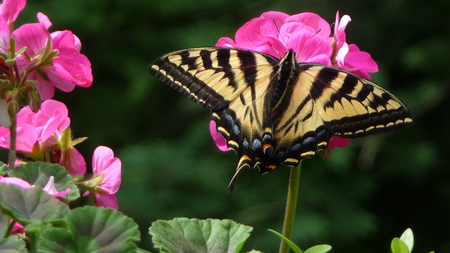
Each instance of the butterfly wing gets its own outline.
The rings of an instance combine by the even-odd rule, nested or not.
[[[270,108],[264,105],[270,97],[269,89],[273,86],[273,78],[278,66],[279,60],[271,56],[247,50],[226,48],[204,47],[177,51],[164,55],[156,60],[149,68],[149,72],[198,104],[212,110],[212,118],[216,123],[218,132],[227,139],[228,147],[237,151],[238,161],[238,172],[245,164],[253,167],[259,165],[264,155],[261,147],[271,141],[271,137],[266,140],[265,136],[271,136],[272,128],[270,117]]]
[[[332,136],[338,136],[348,138],[354,138],[376,133],[388,132],[407,128],[413,125],[410,113],[406,106],[396,97],[376,84],[370,81],[348,72],[327,66],[315,64],[299,64],[299,76],[294,85],[290,88],[292,95],[281,102],[280,111],[274,118],[274,137],[273,144],[276,148],[269,164],[283,163],[289,166],[296,166],[300,160],[311,157],[319,150],[326,148]]]

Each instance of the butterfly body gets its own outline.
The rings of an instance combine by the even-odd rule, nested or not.
[[[211,47],[203,47],[177,51],[163,55],[150,65],[149,72],[168,84],[198,104],[210,110],[212,119],[217,124],[217,131],[226,139],[228,147],[236,151],[238,160],[237,171],[246,165],[259,168],[262,174],[280,165],[295,166],[302,160],[314,156],[317,151],[325,149],[333,136],[348,138],[354,138],[376,133],[386,132],[403,129],[412,126],[413,122],[408,109],[400,100],[373,82],[346,71],[328,66],[311,63],[296,63],[295,52],[289,49],[281,60],[266,54],[242,49]]]

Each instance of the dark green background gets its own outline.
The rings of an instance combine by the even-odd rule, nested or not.
[[[141,248],[152,250],[148,228],[154,220],[178,217],[203,218],[229,218],[255,228],[246,245],[246,251],[252,248],[267,252],[277,252],[279,240],[265,229],[281,230],[289,170],[281,167],[263,177],[253,170],[245,170],[240,174],[233,194],[227,194],[227,185],[235,170],[235,154],[218,152],[208,132],[209,112],[194,104],[148,74],[147,67],[156,58],[165,52],[196,46],[212,46],[222,36],[233,37],[236,30],[247,21],[266,11],[277,10],[292,14],[309,11],[317,13],[332,24],[337,10],[353,18],[347,29],[347,41],[370,53],[379,65],[380,71],[372,78],[402,99],[410,107],[417,124],[413,129],[396,133],[373,136],[352,141],[348,147],[333,151],[328,159],[316,158],[304,162],[293,241],[305,249],[312,245],[326,243],[333,246],[333,252],[388,252],[391,239],[411,226],[416,236],[415,252],[450,252],[450,173],[448,143],[450,139],[449,95],[450,25],[448,18],[450,1],[396,0],[361,1],[351,0],[268,1],[206,0],[130,0],[124,1],[102,0],[29,0],[16,25],[25,22],[36,22],[36,13],[40,11],[48,15],[53,24],[51,31],[69,29],[79,36],[83,44],[82,52],[91,60],[95,82],[90,89],[77,88],[71,93],[57,92],[55,98],[67,104],[72,122],[74,137],[90,137],[77,147],[90,163],[90,156],[97,145],[111,146],[123,162],[122,186],[117,195],[121,211],[139,223],[142,234]]]

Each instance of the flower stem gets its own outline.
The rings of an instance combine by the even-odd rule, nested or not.
[[[9,169],[10,170],[14,169],[14,167],[16,159],[16,152],[17,132],[17,113],[13,113],[15,114],[9,119],[11,119],[10,134],[10,143],[8,159]]]
[[[301,168],[301,161],[296,167],[292,167],[290,173],[290,177],[288,191],[286,206],[285,215],[282,234],[285,237],[290,240],[291,238],[295,217],[297,200],[298,198],[298,193],[300,180]],[[280,246],[279,253],[288,253],[290,248],[287,243],[282,240]]]

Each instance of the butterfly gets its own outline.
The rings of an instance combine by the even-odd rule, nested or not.
[[[296,63],[294,50],[288,50],[283,58],[278,59],[270,55],[249,50],[219,47],[200,47],[171,52],[161,56],[150,65],[149,72],[195,102],[211,111],[211,118],[216,124],[217,130],[226,140],[228,147],[237,153],[237,169],[229,187],[230,192],[234,185],[236,175],[244,167],[259,168],[261,174],[268,172],[281,164],[288,166],[297,166],[301,160],[313,157],[318,151],[326,149],[330,140],[334,136],[352,138],[404,129],[413,126],[413,121],[409,110],[399,99],[375,83],[347,71],[324,65],[312,63]]]

